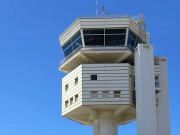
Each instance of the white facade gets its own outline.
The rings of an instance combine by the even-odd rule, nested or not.
[[[65,117],[77,122],[87,125],[92,125],[94,128],[94,135],[118,135],[118,125],[123,125],[135,120],[137,121],[137,131],[138,135],[170,135],[169,101],[168,96],[168,86],[167,63],[166,58],[154,58],[153,47],[147,43],[146,32],[132,19],[128,17],[116,18],[79,18],[61,35],[60,40],[65,56],[65,57],[59,69],[67,73],[62,80],[62,115]],[[101,41],[104,44],[100,44]]]
[[[152,47],[148,45],[138,45],[138,46],[135,51],[135,69],[136,89],[136,114],[138,129],[138,134],[141,135],[145,134],[148,135],[157,135],[157,131],[156,112],[156,102],[155,83],[154,65],[154,61]]]
[[[133,95],[134,93],[133,72],[133,67],[125,62],[120,64],[83,64],[79,66],[63,78],[62,89],[62,115],[69,117],[74,120],[77,120],[77,118],[80,114],[82,117],[79,121],[80,123],[87,124],[92,124],[93,121],[97,115],[101,110],[107,109],[115,115],[112,117],[118,117],[120,114],[119,109],[122,109],[124,111],[134,110],[135,107]],[[122,123],[128,120],[136,118],[133,115],[135,111],[133,111],[130,117],[127,117],[127,119],[118,119],[117,122]],[[77,115],[72,110],[78,109],[79,113]],[[87,121],[82,118],[85,116],[90,118]],[[91,115],[92,111],[94,116]],[[91,117],[94,117],[92,121]],[[78,82],[75,81],[78,79]],[[68,84],[68,88],[66,88],[67,86]]]

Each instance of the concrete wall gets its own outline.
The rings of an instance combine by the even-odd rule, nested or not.
[[[81,65],[74,70],[65,76],[62,80],[62,115],[63,115],[78,107],[82,105],[82,67]],[[75,78],[78,77],[78,82],[75,86]],[[68,90],[65,90],[65,85],[69,84],[67,85],[69,85],[68,88],[69,86]],[[78,99],[75,103],[75,97],[78,93]],[[73,98],[73,102],[70,106],[70,99]],[[65,102],[68,101],[68,105],[69,106],[65,107]]]
[[[63,45],[77,32],[81,30],[79,29],[92,28],[129,28],[135,33],[139,36],[143,38],[145,40],[146,37],[144,31],[141,29],[139,27],[135,21],[132,18],[128,17],[124,17],[114,18],[108,17],[110,18],[80,18],[76,20],[73,24],[62,33],[59,39],[62,46]]]
[[[103,104],[133,104],[132,97],[132,93],[133,87],[131,84],[131,80],[130,75],[132,75],[132,69],[131,65],[127,64],[84,64],[82,68],[83,78],[82,77],[83,85],[83,105]],[[114,91],[120,91],[120,97],[118,98],[114,98]],[[97,91],[97,97],[92,97],[91,94],[92,91]],[[97,80],[91,80],[91,75],[97,75]],[[108,92],[108,96],[102,96],[104,95],[103,93],[104,91]]]
[[[154,57],[153,50],[152,46],[148,45],[143,45],[139,44],[135,51],[135,69],[136,89],[136,111],[137,129],[138,135],[158,135],[157,132],[157,127],[156,108],[156,101],[155,84],[154,65]]]
[[[160,90],[158,94],[157,95],[158,100],[157,111],[157,125],[158,135],[170,135],[170,112],[169,101],[168,84],[168,74],[167,63],[167,59],[165,58],[159,58],[159,63],[161,71],[160,78]]]

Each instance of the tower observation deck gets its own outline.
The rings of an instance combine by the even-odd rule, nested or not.
[[[148,40],[149,38],[147,32],[139,25],[138,20],[133,19],[130,17],[89,17],[87,18],[79,18],[67,29],[61,35],[59,40],[64,53],[65,58],[61,61],[60,70],[66,73],[62,80],[62,115],[67,118],[85,125],[92,125],[94,128],[94,135],[117,135],[118,133],[117,127],[120,125],[126,124],[137,119],[138,131],[138,135],[170,135],[169,122],[169,108],[168,101],[167,78],[167,62],[166,58],[154,58],[153,49]]]

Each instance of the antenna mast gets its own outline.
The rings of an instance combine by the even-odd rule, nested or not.
[[[103,4],[102,9],[102,16],[106,15],[105,14],[105,8]]]
[[[98,0],[96,0],[96,16],[98,16]]]

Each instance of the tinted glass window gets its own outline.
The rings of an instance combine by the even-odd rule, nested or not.
[[[87,46],[104,46],[104,35],[86,35],[84,37],[86,47]]]
[[[65,50],[64,51],[64,55],[67,56],[73,52],[72,46],[70,46]]]
[[[62,46],[64,53],[65,57],[69,55],[76,50],[82,46],[82,40],[80,34],[80,32],[79,32],[73,36],[64,46],[63,44],[63,48]]]
[[[97,80],[97,75],[91,75],[91,80]]]
[[[121,91],[114,91],[114,97],[116,98],[120,97]]]
[[[128,39],[128,46],[134,48],[139,44],[137,43],[143,43],[143,40],[142,42],[141,38],[138,37],[135,33],[130,30],[129,32]]]
[[[123,46],[125,43],[125,35],[106,35],[105,38],[105,42],[106,46]]]
[[[126,29],[84,29],[83,31],[84,35],[85,45],[88,46],[123,46],[125,45],[125,41]]]

